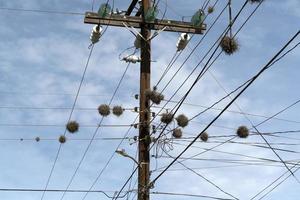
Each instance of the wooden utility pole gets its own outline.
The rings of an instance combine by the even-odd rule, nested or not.
[[[169,20],[156,20],[152,22],[146,22],[145,14],[152,5],[150,0],[142,0],[142,7],[135,16],[130,16],[138,1],[139,0],[133,0],[128,9],[125,15],[120,15],[112,14],[107,17],[99,17],[98,13],[87,12],[85,16],[85,23],[91,24],[110,25],[108,26],[127,27],[140,28],[142,37],[141,40],[141,55],[140,78],[140,103],[139,136],[139,142],[138,147],[139,157],[138,161],[140,166],[138,170],[138,200],[149,200],[150,166],[150,158],[149,147],[151,142],[150,139],[150,101],[145,96],[145,91],[150,89],[151,67],[151,30],[159,30],[164,29],[164,31],[199,34],[203,34],[204,30],[206,30],[206,25],[202,23],[200,27],[194,27],[188,22]]]
[[[139,138],[143,140],[139,140],[139,159],[140,167],[138,171],[138,200],[149,200],[149,192],[150,188],[148,187],[150,174],[149,175],[150,165],[150,156],[149,149],[150,141],[149,143],[150,131],[150,103],[149,99],[145,97],[145,91],[150,89],[151,57],[151,40],[145,40],[141,39],[141,55],[140,78],[140,119]],[[146,23],[143,23],[141,25],[141,34],[145,39],[149,39],[151,35],[151,30],[147,27]],[[148,9],[150,5],[150,0],[143,0],[142,7],[142,18],[143,22],[145,22],[145,14]]]

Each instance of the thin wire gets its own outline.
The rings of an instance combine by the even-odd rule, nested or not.
[[[94,139],[97,134],[100,127],[99,125],[94,132],[93,136],[90,141],[86,149],[85,150],[83,155],[76,168],[76,169],[71,178],[66,189],[67,191],[71,185],[82,163],[86,155],[89,150],[92,143]],[[120,79],[116,88],[109,102],[109,104],[110,106],[116,94],[119,89],[124,78],[127,72],[130,65],[130,63],[129,62],[123,74],[122,75],[121,79]],[[104,118],[103,116],[99,124],[100,126],[102,123]],[[66,193],[63,193],[62,197],[60,199],[62,200],[64,197]]]
[[[300,31],[298,31],[283,47],[265,66],[261,69],[247,85],[236,95],[230,103],[226,105],[224,109],[213,119],[193,141],[176,157],[166,168],[166,169],[157,176],[150,184],[150,185],[155,183],[155,181],[165,173],[178,159],[179,158],[189,149],[189,147],[193,145],[193,144],[210,126],[212,124],[223,114],[226,109],[230,107],[235,100],[255,81],[268,67],[269,65],[273,63],[273,62],[286,48],[290,43],[294,41],[295,38],[299,35]]]
[[[46,189],[48,190],[40,189],[28,189],[10,188],[0,188],[0,191],[3,192],[45,192],[43,191],[49,192],[53,192],[57,193],[65,191],[63,190],[56,189],[54,190]],[[113,197],[108,195],[107,193],[114,192],[112,191],[94,190],[89,192],[97,193],[101,193],[105,195],[108,198],[112,199]],[[87,191],[85,190],[69,190],[66,192],[71,193],[82,193]],[[131,191],[127,191],[119,198],[124,198],[127,194],[128,193],[132,192]]]
[[[262,190],[250,199],[251,200],[255,199],[258,196],[274,184],[288,173],[289,173],[289,175],[274,187],[258,200],[261,200],[262,199],[270,193],[281,184],[293,174],[290,174],[289,171],[290,170],[288,170],[276,179]],[[299,165],[300,163],[300,162],[296,163],[291,169],[292,169]],[[298,167],[293,173],[297,172],[300,168]]]
[[[252,78],[248,80],[242,84],[234,90],[224,97],[219,100],[203,111],[197,114],[188,121],[190,121],[197,117],[208,110],[213,107],[224,99],[228,97],[228,95],[230,95],[234,93],[240,89],[242,87],[248,83],[254,78],[252,76]],[[291,52],[291,50],[293,50],[300,44],[297,44],[285,53],[270,64],[267,68],[267,69],[272,66],[280,60],[284,58],[287,54]],[[266,123],[264,122],[268,121],[274,117],[279,114],[277,114],[274,116],[272,116],[268,118],[264,121],[261,123]],[[163,130],[158,137],[159,139],[162,134],[163,134],[164,128]],[[170,132],[174,130],[174,129],[170,131],[168,132]],[[286,110],[281,111],[283,112]],[[153,147],[152,145],[151,149]],[[182,104],[182,99],[181,102]],[[290,108],[285,108],[288,109]],[[292,104],[291,106],[293,106]],[[228,141],[230,141],[229,139]]]
[[[68,123],[71,120],[74,109],[77,102],[78,96],[80,92],[85,76],[86,72],[88,68],[91,56],[93,52],[94,46],[93,44],[90,50],[89,54],[84,70],[77,92],[75,98],[72,108],[72,109],[68,118]],[[46,183],[45,190],[42,195],[41,200],[43,200],[43,199],[45,195],[46,189],[47,189],[55,167],[62,147],[62,145],[60,142],[59,148],[56,155],[55,160],[53,164],[49,175]],[[66,133],[67,129],[65,127],[64,135],[66,135]]]
[[[139,167],[138,165],[133,172],[131,174],[129,178],[128,178],[124,184],[121,189],[113,200],[115,200],[119,198],[121,198],[120,195],[128,183],[134,175],[137,170]]]
[[[188,167],[180,161],[178,161],[176,162],[180,164],[184,167],[195,174],[200,177],[206,181],[210,184],[217,188],[219,190],[223,193],[229,196],[234,198],[234,199],[238,200],[238,198],[237,198],[231,194],[222,189],[221,187],[217,185],[213,182],[199,173],[192,169]],[[170,155],[170,154],[165,151],[164,150],[165,154],[166,154],[172,158],[174,159],[174,157]]]
[[[166,192],[165,192],[151,192],[151,194],[158,195],[162,195],[177,196],[189,197],[202,198],[200,199],[204,198],[208,199],[223,200],[231,200],[233,199],[229,199],[216,197],[204,195],[194,194],[176,193]]]
[[[86,14],[82,13],[74,12],[58,11],[45,10],[31,9],[16,8],[0,7],[0,10],[13,11],[31,12],[36,13],[53,14],[70,15],[78,15],[83,16]]]

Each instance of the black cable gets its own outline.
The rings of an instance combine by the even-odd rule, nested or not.
[[[222,189],[222,188],[210,180],[194,170],[190,168],[184,164],[180,161],[178,161],[176,162],[180,164],[184,167],[190,171],[203,179],[207,182],[215,187],[223,193],[237,200],[239,199],[237,198],[231,194]],[[170,154],[163,150],[165,153],[166,154],[172,158],[174,158],[174,157],[170,155]]]
[[[177,196],[182,196],[186,198],[188,197],[201,198],[201,199],[203,198],[208,199],[223,200],[231,200],[233,199],[229,199],[216,197],[204,195],[194,194],[176,193],[166,192],[165,192],[151,192],[151,194],[158,195],[162,195]]]
[[[52,189],[54,190],[46,189],[48,190],[40,189],[29,189],[11,188],[0,188],[0,191],[3,192],[45,192],[43,191],[49,192],[53,192],[58,193],[63,192],[66,190]],[[107,193],[112,191],[95,190],[89,192],[96,193],[101,193],[105,195],[108,198],[112,199],[113,197],[108,195]],[[67,190],[68,193],[82,193],[86,192],[86,190]],[[120,198],[124,198],[126,194],[132,191],[127,191],[123,193],[125,194],[121,196],[120,197]]]
[[[67,189],[71,186],[71,184],[73,181],[84,159],[86,155],[89,150],[92,143],[94,139],[97,134],[101,124],[102,124],[104,117],[102,117],[99,124],[94,132],[92,137],[87,147],[84,152],[83,157],[82,155],[81,159],[78,164],[75,171],[72,176],[68,184]],[[116,89],[115,89],[113,94],[110,100],[108,105],[112,105],[111,104],[116,94],[119,89],[124,78],[127,72],[130,65],[130,63],[129,62],[125,70],[122,75],[122,76],[117,85]],[[61,199],[59,200],[62,200],[64,198],[65,194],[64,192],[63,195]]]
[[[252,80],[253,78],[253,77],[251,78],[242,84],[234,90],[227,95],[222,98],[203,111],[197,114],[190,119],[188,120],[190,121],[194,119],[195,118],[208,110],[213,107],[224,99],[226,98],[237,91],[242,87]],[[299,45],[299,43],[297,44],[281,56],[270,64],[267,68],[271,67],[272,66],[280,60],[284,58],[284,56],[285,56],[293,50]],[[291,105],[283,110],[282,110],[274,115],[268,118],[262,122],[260,124],[256,125],[256,127],[268,121],[291,107],[297,104],[297,102],[296,102]],[[163,130],[158,137],[159,139],[163,133],[164,130]],[[230,141],[235,138],[231,138],[233,139],[228,140],[226,141]],[[168,132],[170,132],[174,130],[174,129],[170,131]],[[153,147],[152,145],[151,149]]]
[[[150,184],[150,185],[155,183],[155,181],[165,173],[177,160],[179,158],[189,149],[189,147],[193,145],[193,144],[202,134],[204,132],[223,114],[225,110],[229,108],[236,99],[253,83],[268,67],[286,48],[295,38],[299,35],[300,31],[298,31],[284,46],[266,65],[261,69],[247,85],[239,92],[227,106],[211,121],[203,130],[180,154],[167,166],[165,170],[158,175]],[[191,90],[190,88],[189,92]]]
[[[124,185],[123,185],[121,189],[113,200],[115,200],[119,198],[121,198],[120,195],[128,183],[134,175],[137,170],[139,167],[140,166],[137,166],[130,176],[126,181]]]
[[[90,50],[89,54],[84,70],[82,77],[80,81],[80,83],[76,94],[74,102],[72,106],[72,109],[68,118],[68,123],[71,120],[74,109],[77,102],[78,97],[83,83],[87,69],[89,65],[90,59],[93,52],[94,46],[93,44]],[[49,176],[48,176],[45,188],[45,190],[42,195],[41,200],[43,200],[43,199],[45,195],[46,189],[47,189],[55,167],[62,147],[62,145],[60,142],[59,148],[56,155],[55,160],[52,166]],[[65,127],[64,135],[66,135],[67,130]]]
[[[276,179],[262,190],[259,192],[254,196],[249,200],[251,200],[255,199],[258,196],[274,184],[288,173],[290,174],[279,183],[269,191],[265,194],[258,200],[261,200],[262,199],[270,193],[281,184],[293,174],[289,173],[289,170],[288,170]],[[292,169],[299,165],[300,163],[300,162],[296,163],[291,169]],[[293,173],[297,172],[300,168],[299,166]]]
[[[71,15],[78,15],[83,16],[86,14],[82,13],[74,12],[58,11],[44,10],[34,9],[30,9],[16,8],[0,7],[0,10],[13,11],[31,12],[37,13],[52,14]]]

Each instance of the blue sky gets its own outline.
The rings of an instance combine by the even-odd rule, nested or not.
[[[70,113],[70,109],[58,109],[72,106],[89,53],[89,37],[92,26],[83,23],[83,15],[73,15],[45,14],[28,12],[0,10],[0,94],[1,98],[0,109],[0,188],[25,188],[44,189],[59,146],[57,139],[63,132]],[[240,46],[239,52],[231,56],[222,55],[193,89],[185,102],[204,106],[208,106],[226,94],[213,78],[213,75],[228,92],[232,90],[259,71],[277,51],[299,30],[300,12],[300,0],[266,0],[247,24],[237,36]],[[80,131],[74,135],[67,134],[68,140],[63,146],[49,184],[48,189],[66,189],[69,182],[101,118],[96,109],[100,104],[108,102],[126,66],[118,57],[124,49],[133,46],[134,36],[126,29],[110,27],[95,46],[72,118],[81,124]],[[299,60],[300,52],[299,47],[262,75],[236,102],[245,113],[270,116],[299,99]],[[214,182],[226,191],[243,200],[249,199],[287,170],[278,163],[280,167],[268,166],[250,166],[195,170]],[[98,140],[93,142],[69,189],[89,189],[96,178],[118,146],[120,140]],[[224,198],[230,198],[201,178],[188,171],[171,171],[165,174],[157,182],[153,191],[199,194]],[[81,13],[91,10],[92,1],[66,0],[14,0],[8,1],[0,0],[0,7],[76,12]],[[152,85],[156,83],[176,50],[178,34],[163,32],[152,41],[152,59],[156,61],[152,63]],[[171,96],[228,24],[228,16],[225,12],[214,27],[167,89],[164,94],[167,98]],[[93,188],[98,190],[115,191],[120,189],[130,174],[133,164],[131,160],[115,155],[108,167]],[[138,101],[132,97],[139,91],[139,64],[131,64],[122,84],[112,104],[130,108],[138,107]],[[293,130],[300,130],[299,104],[277,116],[294,122],[273,119],[259,127],[259,131],[266,132]],[[243,115],[227,112],[207,132],[212,136],[235,134],[235,128],[241,125],[251,126]],[[202,4],[204,0],[168,0],[169,6],[166,17],[180,20],[182,16],[191,16]],[[271,150],[247,145],[227,144],[215,150],[279,160]],[[299,184],[291,177],[264,199],[274,200],[285,199],[293,200],[299,198]],[[184,136],[195,136],[218,114],[219,110],[211,110],[196,118],[184,131]],[[287,138],[266,137],[271,143],[292,143],[298,145],[274,146],[300,152],[298,133],[288,133]],[[203,36],[199,35],[194,37],[187,48],[161,83],[158,88],[164,86],[197,43]],[[36,200],[41,199],[42,192],[28,193],[0,192],[0,199],[9,200]],[[135,112],[127,111],[119,118],[112,115],[104,119],[103,124],[132,124],[136,116]],[[129,127],[106,128],[99,128],[96,138],[123,137]],[[212,151],[198,157],[202,159],[248,159],[243,157]],[[183,157],[189,157],[203,150],[197,148],[209,148],[225,138],[211,139],[209,143],[197,142],[196,148],[191,148]],[[192,168],[219,166],[230,164],[196,160],[185,163]],[[197,106],[183,105],[179,112],[191,117],[205,108]],[[235,32],[253,10],[256,4],[248,5],[233,28]],[[225,5],[225,1],[220,1],[216,6],[214,13],[207,18],[207,26],[211,24]],[[130,155],[135,155],[136,145],[126,139],[121,145]],[[180,99],[196,77],[196,72],[173,99]],[[285,160],[299,160],[299,153],[277,152]],[[260,136],[251,136],[245,140],[235,139],[234,141],[241,142],[264,143]],[[115,0],[115,7],[121,10],[127,9],[130,0]],[[152,199],[159,200],[188,199],[185,197],[151,195]],[[46,192],[44,200],[59,200],[62,194]],[[86,199],[90,200],[107,198],[102,194],[89,193]],[[63,199],[81,200],[84,194],[68,194]],[[172,159],[160,158],[156,162],[158,167],[166,166]],[[244,1],[233,1],[233,14],[237,13]],[[182,151],[182,146],[174,144],[174,150],[169,153],[175,157]],[[249,116],[252,123],[257,124],[266,118]],[[231,99],[227,99],[215,108],[223,108]],[[137,135],[137,130],[133,129],[128,133],[130,137]],[[19,109],[15,107],[49,108],[47,109]],[[24,124],[47,125],[59,126],[19,126]],[[152,159],[151,169],[155,170],[156,159]],[[95,0],[95,8],[105,1]],[[160,5],[161,15],[165,8],[162,0]],[[183,169],[177,163],[172,169]],[[229,110],[239,111],[234,104]],[[36,136],[41,138],[40,142],[33,141]],[[152,179],[159,173],[153,172]],[[168,104],[169,109],[175,104]],[[299,36],[294,43],[299,41]]]

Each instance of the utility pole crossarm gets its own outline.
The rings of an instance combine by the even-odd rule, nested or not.
[[[131,26],[135,28],[141,28],[141,24],[143,23],[150,29],[153,30],[161,30],[164,28],[166,29],[163,31],[174,32],[188,33],[195,34],[203,34],[206,29],[206,24],[202,24],[201,27],[195,27],[190,24],[192,23],[179,21],[171,20],[160,20],[158,19],[153,22],[148,23],[144,22],[143,21],[141,17],[133,16],[127,16],[115,14],[110,15],[107,17],[101,17],[96,13],[90,12],[86,12],[84,22],[88,24],[97,24],[115,26],[120,27]]]

